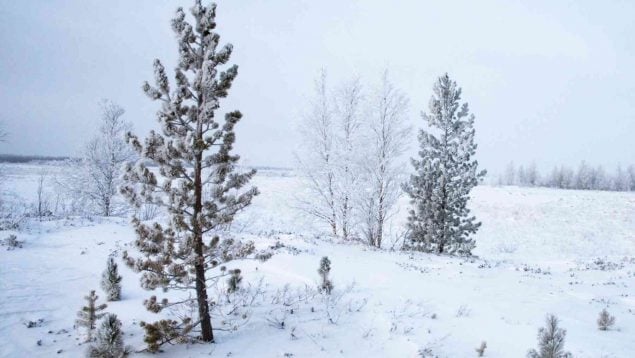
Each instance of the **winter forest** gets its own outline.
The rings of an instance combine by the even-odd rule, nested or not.
[[[200,0],[166,2],[109,0],[99,3],[57,0],[45,3],[21,2],[3,4],[1,71],[0,176],[0,357],[538,357],[635,357],[635,91],[634,5],[617,1],[561,3],[370,1],[211,2]]]

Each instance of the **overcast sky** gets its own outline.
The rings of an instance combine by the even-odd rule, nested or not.
[[[293,166],[292,148],[298,144],[296,130],[320,68],[325,66],[333,82],[359,75],[365,83],[376,83],[385,67],[389,69],[395,84],[410,97],[410,122],[417,127],[424,125],[418,114],[427,106],[434,78],[446,71],[458,82],[475,116],[480,164],[496,173],[511,160],[521,164],[536,161],[543,170],[560,163],[576,165],[581,160],[611,166],[635,162],[635,1],[448,1],[244,0],[219,2],[217,17],[221,39],[234,44],[233,63],[239,64],[239,74],[225,107],[236,107],[245,115],[238,129],[238,153],[251,165]],[[159,105],[145,97],[140,88],[143,81],[152,79],[152,60],[159,57],[169,69],[175,66],[176,42],[169,23],[177,6],[191,7],[191,1],[126,0],[24,1],[0,0],[0,118],[11,135],[8,142],[0,145],[1,153],[61,155],[74,155],[96,127],[99,119],[99,100],[106,97],[122,105],[139,135],[158,127],[154,115]]]

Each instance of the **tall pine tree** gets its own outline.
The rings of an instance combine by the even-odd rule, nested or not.
[[[152,99],[162,103],[157,119],[162,125],[162,133],[150,132],[144,143],[135,135],[129,134],[128,139],[141,158],[136,165],[127,167],[124,176],[125,184],[121,190],[124,196],[137,207],[145,203],[166,206],[170,219],[166,226],[157,223],[148,226],[137,219],[132,219],[137,235],[136,246],[143,256],[134,258],[124,254],[127,263],[142,274],[141,285],[147,289],[168,289],[195,290],[195,301],[198,309],[198,319],[184,320],[192,323],[185,330],[189,332],[194,326],[200,326],[201,340],[210,342],[214,340],[209,309],[206,272],[224,262],[253,253],[253,243],[243,245],[230,239],[222,240],[214,234],[232,222],[235,214],[250,204],[257,191],[255,187],[246,188],[256,171],[236,173],[235,166],[239,159],[238,155],[231,154],[235,139],[234,128],[243,115],[238,111],[227,113],[222,121],[216,114],[221,99],[225,98],[238,72],[236,65],[221,69],[230,59],[232,45],[219,46],[220,37],[214,30],[216,26],[216,4],[204,6],[197,0],[191,10],[195,21],[192,25],[186,21],[186,15],[182,8],[178,9],[172,23],[172,27],[177,36],[179,46],[179,62],[175,72],[175,86],[171,88],[164,67],[158,59],[154,63],[155,85],[143,84],[143,90]],[[158,302],[156,298],[146,301],[146,307],[154,313],[173,304],[164,299]],[[158,174],[146,167],[147,161],[158,166]],[[213,236],[204,241],[205,234]]]
[[[433,88],[434,93],[429,104],[429,113],[421,114],[429,126],[429,131],[421,130],[418,137],[420,145],[419,157],[411,160],[416,173],[412,175],[409,182],[404,185],[404,190],[409,194],[413,207],[410,211],[408,223],[409,232],[405,247],[411,249],[432,252],[469,255],[475,244],[469,236],[477,231],[480,225],[467,207],[470,192],[484,175],[486,171],[478,171],[478,162],[473,159],[477,146],[474,141],[474,116],[469,113],[467,102],[460,105],[461,95],[461,88],[445,74],[438,79]]]

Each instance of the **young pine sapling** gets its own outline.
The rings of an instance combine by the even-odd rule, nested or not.
[[[107,301],[116,301],[120,300],[121,296],[121,283],[122,277],[118,273],[118,266],[113,257],[110,256],[107,263],[107,267],[102,275],[101,286],[104,291],[107,295]]]
[[[333,284],[329,277],[329,275],[331,268],[331,262],[327,256],[326,256],[321,259],[320,264],[320,268],[319,266],[318,273],[320,274],[321,282],[318,288],[321,293],[331,294],[333,288]]]
[[[484,353],[487,347],[487,345],[485,341],[482,341],[479,347],[475,349],[477,353],[478,357],[483,357],[484,355]]]
[[[235,269],[233,270],[229,270],[230,277],[228,278],[227,283],[228,287],[227,288],[227,292],[230,293],[236,292],[239,288],[239,286],[242,280],[241,271],[240,269]]]
[[[604,331],[609,330],[610,327],[614,325],[615,321],[615,317],[609,314],[609,312],[605,309],[603,309],[600,313],[598,318],[597,321],[598,329]]]
[[[566,334],[566,330],[558,327],[559,320],[553,315],[548,315],[546,319],[546,327],[539,329],[538,336],[538,350],[532,349],[528,352],[527,357],[530,358],[570,358],[572,357],[571,353],[564,351],[564,343]]]
[[[106,312],[101,312],[108,306],[105,304],[97,305],[96,302],[98,298],[94,290],[90,290],[90,294],[84,297],[87,301],[87,305],[82,308],[78,313],[78,319],[75,321],[78,326],[86,328],[86,341],[92,341],[93,337],[93,332],[96,327],[96,322],[104,316]]]
[[[121,358],[127,356],[130,352],[130,348],[125,346],[123,340],[123,333],[121,329],[122,324],[115,314],[108,314],[102,322],[100,327],[97,332],[96,339],[96,343],[89,348],[88,352],[88,356],[92,358]]]

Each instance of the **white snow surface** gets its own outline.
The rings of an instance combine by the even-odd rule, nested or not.
[[[230,264],[228,268],[241,267],[244,279],[242,285],[246,296],[262,283],[250,306],[241,308],[248,318],[213,315],[215,328],[238,326],[236,330],[215,331],[216,344],[188,344],[165,346],[159,357],[418,357],[423,349],[438,357],[474,357],[482,340],[488,342],[484,357],[522,357],[537,344],[536,336],[548,313],[556,314],[567,331],[565,347],[576,357],[635,357],[635,193],[625,193],[480,186],[473,191],[472,211],[483,224],[476,236],[475,258],[462,258],[368,248],[360,243],[344,243],[321,235],[321,225],[294,208],[294,198],[301,193],[301,180],[288,171],[262,170],[254,180],[262,194],[235,220],[232,236],[254,241],[259,249],[279,245],[269,262],[247,261]],[[88,349],[74,323],[86,293],[95,288],[103,303],[105,295],[98,286],[110,252],[131,249],[134,233],[127,218],[84,218],[29,219],[19,231],[0,231],[0,240],[13,233],[26,242],[23,248],[9,251],[0,246],[0,357],[81,357]],[[182,292],[149,292],[138,287],[139,276],[118,261],[123,280],[122,301],[108,303],[107,311],[117,314],[122,321],[126,343],[138,352],[144,348],[143,331],[138,322],[174,316],[169,312],[150,314],[141,303],[152,294],[176,298]],[[4,165],[4,192],[12,192],[11,200],[32,203],[41,165]],[[320,257],[330,257],[335,291],[329,303],[319,293],[303,297],[317,286]],[[607,331],[597,330],[596,319],[603,307],[616,317],[616,325]],[[403,198],[391,225],[394,236],[403,225],[408,207],[407,199]],[[25,323],[42,319],[41,324],[29,329]],[[132,356],[153,356],[141,351]]]

